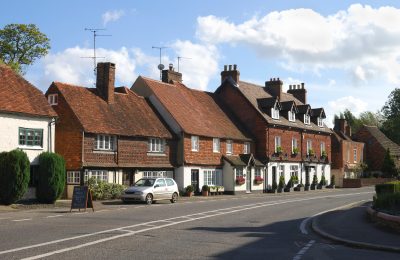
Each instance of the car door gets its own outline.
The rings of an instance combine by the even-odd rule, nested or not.
[[[166,199],[164,198],[166,198],[167,191],[167,187],[164,179],[157,179],[154,185],[154,200]]]
[[[164,179],[166,180],[167,188],[168,192],[167,196],[169,197],[167,198],[172,198],[172,194],[175,192],[176,192],[175,186],[175,182],[171,179],[169,178]]]

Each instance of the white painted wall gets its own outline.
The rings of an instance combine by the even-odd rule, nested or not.
[[[229,163],[224,160],[223,169],[223,182],[224,190],[227,191],[232,192],[234,191],[235,183],[235,177],[233,167]]]
[[[10,151],[14,149],[19,148],[26,152],[31,163],[32,164],[38,164],[38,155],[43,152],[47,151],[54,152],[55,129],[54,122],[51,126],[51,139],[49,147],[49,124],[52,119],[50,118],[43,118],[33,117],[11,114],[0,113],[0,152],[6,151]],[[43,147],[25,147],[19,146],[19,127],[28,128],[43,129]]]

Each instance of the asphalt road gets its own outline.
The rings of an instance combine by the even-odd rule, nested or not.
[[[118,204],[108,205],[99,210],[69,213],[68,209],[45,209],[4,213],[0,213],[0,259],[185,259],[314,259],[376,259],[380,258],[391,259],[400,259],[400,254],[346,247],[323,239],[311,231],[310,218],[316,214],[355,202],[370,200],[374,192],[372,188],[332,190],[274,195],[265,194],[242,196],[225,196],[216,199],[182,201],[175,204],[162,202],[149,206],[142,204]]]

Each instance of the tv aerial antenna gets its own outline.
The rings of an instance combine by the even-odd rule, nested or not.
[[[161,57],[162,49],[169,48],[165,46],[158,47],[156,46],[152,46],[152,49],[159,49],[159,58],[160,62],[158,66],[157,67],[160,71],[160,80],[162,80],[162,71],[165,67],[161,62]]]
[[[83,30],[88,31],[89,31],[93,33],[93,56],[89,57],[81,57],[84,58],[88,58],[93,59],[94,69],[93,68],[94,74],[95,78],[96,77],[97,59],[103,59],[106,57],[100,57],[96,56],[96,37],[102,36],[111,36],[113,35],[99,34],[98,35],[98,31],[103,31],[107,29],[93,28],[86,28]]]
[[[179,56],[177,57],[178,65],[178,72],[180,72],[180,60],[183,59],[193,59],[189,57],[183,57]]]

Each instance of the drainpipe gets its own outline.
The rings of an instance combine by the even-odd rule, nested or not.
[[[51,118],[51,120],[48,124],[48,149],[47,147],[48,152],[52,152],[52,127],[53,123],[55,125],[56,120],[55,118]]]

